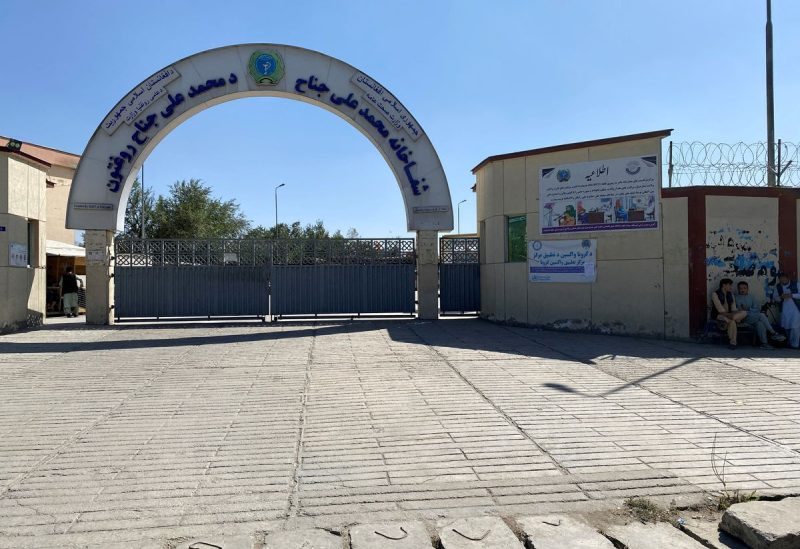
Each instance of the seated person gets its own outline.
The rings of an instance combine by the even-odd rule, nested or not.
[[[761,349],[775,349],[769,344],[767,334],[773,339],[777,341],[783,341],[787,338],[775,331],[765,314],[761,312],[761,307],[759,307],[754,298],[749,292],[749,284],[745,281],[740,281],[737,286],[738,293],[735,297],[736,307],[741,311],[746,312],[746,316],[742,323],[755,329],[761,344]]]
[[[729,339],[729,349],[735,350],[737,347],[737,323],[745,319],[747,315],[745,311],[738,311],[732,291],[733,285],[733,281],[728,278],[723,278],[719,284],[719,288],[712,295],[712,308],[711,315],[712,319],[716,320],[720,326],[726,329]]]

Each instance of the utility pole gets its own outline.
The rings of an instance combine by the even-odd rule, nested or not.
[[[767,178],[768,186],[772,187],[776,186],[775,144],[774,125],[774,100],[773,77],[773,45],[772,32],[771,9],[771,0],[766,0],[767,17],[766,28],[766,83],[767,105],[767,141],[768,155]]]
[[[285,186],[285,183],[281,183],[281,184],[275,187],[275,237],[277,240],[278,236],[278,199],[277,190],[282,187]]]

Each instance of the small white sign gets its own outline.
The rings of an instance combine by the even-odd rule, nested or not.
[[[94,264],[104,264],[106,257],[105,253],[101,250],[86,250],[86,257],[87,263]]]
[[[9,246],[9,265],[16,267],[26,267],[29,265],[28,248],[26,244],[10,243]]]
[[[529,282],[565,282],[590,283],[596,281],[596,239],[585,239],[583,240],[554,240],[550,241],[536,240],[528,242],[529,276]]]

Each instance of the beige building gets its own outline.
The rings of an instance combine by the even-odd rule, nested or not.
[[[0,306],[0,332],[41,324],[49,309],[53,311],[60,306],[57,290],[58,280],[66,265],[73,265],[79,274],[83,266],[82,249],[75,246],[75,232],[65,228],[66,206],[71,182],[79,156],[7,138],[0,136],[0,236],[0,296],[4,297]]]
[[[713,186],[661,189],[661,161],[662,139],[670,135],[669,130],[570,144],[489,157],[475,167],[478,228],[481,241],[481,315],[487,319],[521,325],[686,339],[704,333],[710,294],[724,277],[748,281],[756,296],[764,300],[779,268],[796,274],[798,267],[797,247],[800,192],[796,189],[744,188]],[[540,203],[543,175],[564,166],[603,165],[633,158],[646,158],[654,162],[654,202],[620,208],[626,230],[603,230],[617,221],[617,207],[627,199],[606,198],[612,209],[603,214],[600,208],[582,212],[582,200],[573,200],[572,209],[556,216],[558,222],[543,229],[543,208],[553,208],[553,203]],[[596,242],[592,282],[532,281],[531,245],[559,246],[555,241]],[[590,176],[570,181],[589,197],[599,189],[586,182]],[[515,251],[515,231],[526,247]],[[569,169],[557,177],[569,178]]]

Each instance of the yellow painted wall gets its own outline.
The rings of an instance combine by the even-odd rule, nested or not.
[[[47,239],[71,244],[75,244],[75,231],[66,228],[66,215],[68,199],[72,177],[74,170],[57,166],[53,166],[48,172],[47,180],[56,186],[46,188],[46,197],[48,228]]]
[[[485,234],[480,234],[485,259],[481,270],[482,316],[493,320],[568,329],[590,329],[605,332],[681,337],[688,337],[688,273],[682,294],[677,287],[681,282],[670,281],[670,291],[665,291],[664,241],[668,239],[671,258],[684,254],[683,264],[688,263],[685,204],[667,210],[669,226],[665,221],[663,203],[661,227],[656,230],[626,231],[550,235],[542,236],[539,232],[539,168],[560,164],[655,154],[660,158],[661,138],[652,138],[626,142],[495,161],[485,165],[476,173],[478,225],[485,227]],[[594,284],[534,283],[528,281],[528,262],[506,263],[506,217],[527,213],[527,240],[597,238],[597,280]],[[681,302],[667,306],[664,299],[668,296]]]
[[[0,233],[0,297],[0,332],[12,330],[21,327],[41,324],[45,311],[46,218],[45,189],[46,174],[44,166],[13,155],[0,153],[0,225],[7,228]],[[16,243],[28,245],[28,219],[36,222],[38,239],[28,251],[30,267],[17,267],[9,265],[9,244]]]

